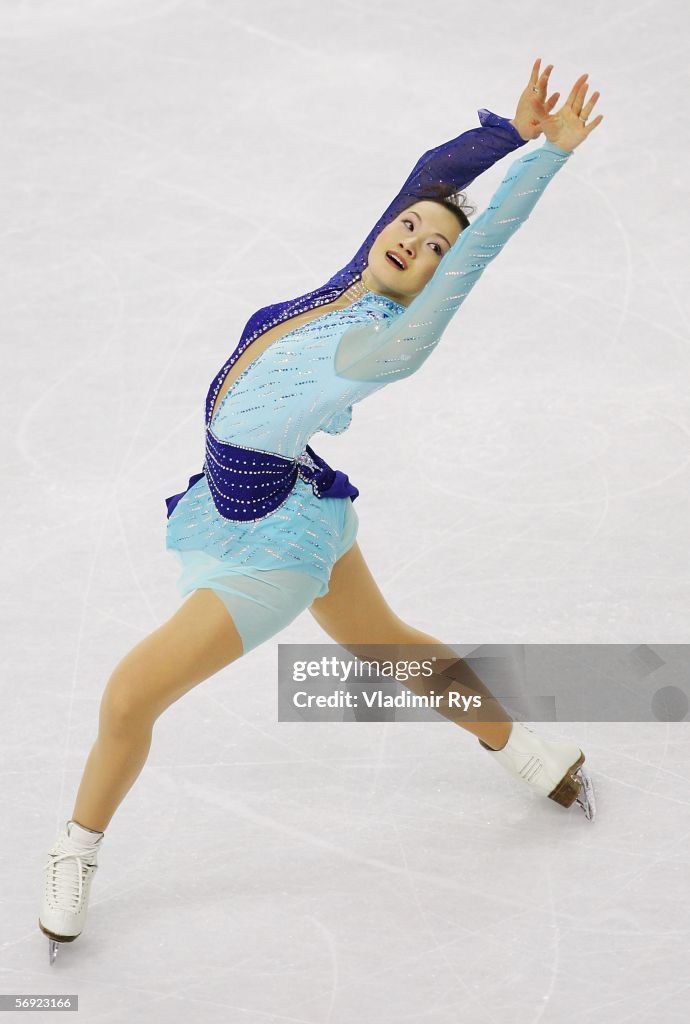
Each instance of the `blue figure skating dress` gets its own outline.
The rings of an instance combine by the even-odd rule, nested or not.
[[[237,346],[210,385],[206,401],[206,456],[203,469],[190,478],[187,490],[166,500],[168,511],[166,547],[176,552],[183,570],[177,585],[182,597],[201,586],[213,589],[228,609],[241,636],[245,653],[286,625],[327,590],[333,565],[357,539],[357,515],[353,504],[359,492],[347,475],[328,466],[308,444],[316,432],[340,433],[349,427],[354,405],[394,381],[414,373],[434,349],[448,323],[486,267],[530,213],[550,179],[571,155],[548,142],[513,163],[487,208],[446,253],[425,289],[407,307],[371,290],[343,308],[332,309],[276,339],[243,370],[216,407],[216,400],[225,378],[246,347],[272,327],[338,299],[360,279],[377,233],[417,200],[447,196],[462,188],[503,156],[526,143],[507,120],[482,109],[479,113],[481,126],[424,155],[352,260],[322,287],[296,299],[263,308],[250,318]]]

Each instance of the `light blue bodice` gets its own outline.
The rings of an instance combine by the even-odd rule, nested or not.
[[[334,367],[335,354],[343,334],[351,327],[385,323],[404,311],[404,307],[377,293],[368,292],[348,307],[331,311],[281,336],[251,362],[232,384],[215,411],[210,428],[220,440],[297,459],[315,432],[343,433],[352,421],[352,405],[385,386],[386,381],[355,381],[338,376]],[[222,517],[216,508],[205,475],[179,501],[167,522],[166,547],[186,552],[199,551],[257,568],[275,567],[287,556],[289,564],[298,559],[322,573],[333,555],[328,549],[341,527],[350,501],[315,498],[312,487],[300,479],[284,504],[261,522],[233,522]],[[272,533],[274,542],[267,547],[266,535]],[[310,549],[305,551],[305,531]]]
[[[493,259],[529,215],[549,181],[571,155],[546,142],[513,163],[486,209],[459,237],[440,262],[433,278],[407,308],[376,292],[369,292],[344,309],[333,310],[282,336],[252,361],[230,388],[209,425],[219,439],[297,459],[315,432],[339,433],[348,428],[354,404],[391,382],[412,375],[432,353],[450,320]],[[204,476],[181,498],[168,520],[166,547],[207,552],[218,558],[232,555],[233,563],[260,566],[277,561],[289,564],[297,546],[303,553],[312,535],[314,550],[334,535],[350,502],[332,498],[316,498],[310,486],[299,478],[285,503],[261,520],[240,523],[224,519],[216,510]],[[322,556],[315,550],[296,560],[318,562]]]
[[[335,351],[344,332],[353,326],[382,322],[400,315],[406,308],[378,293],[368,292],[348,307],[331,311],[287,333],[269,345],[236,379],[220,403],[211,422],[211,428],[219,439],[297,459],[315,432],[342,433],[351,423],[352,405],[384,386],[386,382],[355,381],[338,376],[334,369]]]

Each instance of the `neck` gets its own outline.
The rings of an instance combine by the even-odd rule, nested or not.
[[[389,293],[379,287],[367,266],[362,272],[360,280],[354,283],[351,288],[358,288],[357,297],[360,297],[367,292],[378,294],[390,299],[400,305],[406,305],[409,303],[399,296]]]
[[[370,290],[361,279],[352,283],[341,296],[342,300],[349,304],[359,299]]]

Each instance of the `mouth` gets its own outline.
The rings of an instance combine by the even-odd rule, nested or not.
[[[403,272],[407,267],[405,260],[397,253],[389,250],[386,254],[387,261]]]

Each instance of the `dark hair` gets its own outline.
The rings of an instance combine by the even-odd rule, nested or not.
[[[468,227],[470,222],[467,214],[476,212],[474,207],[466,206],[466,197],[464,193],[457,193],[445,198],[431,198],[428,200],[438,203],[455,215],[463,230]]]
[[[464,231],[470,224],[468,215],[476,213],[476,208],[467,204],[467,198],[465,192],[459,192],[448,194],[441,185],[436,188],[428,187],[424,191],[428,194],[417,196],[409,205],[413,205],[415,201],[430,201],[440,204],[454,215]]]

